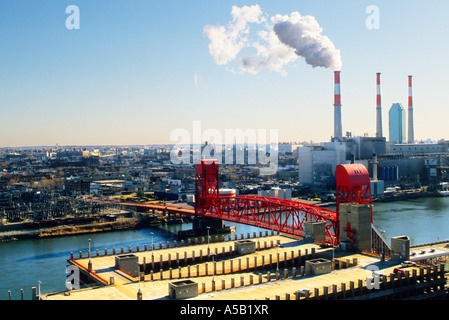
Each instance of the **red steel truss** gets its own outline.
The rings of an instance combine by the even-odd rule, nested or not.
[[[219,183],[218,160],[209,159],[207,160],[201,160],[196,167],[195,186],[195,214],[230,221],[231,221],[279,231],[300,236],[304,236],[304,222],[309,221],[326,221],[326,226],[325,228],[328,242],[333,243],[339,243],[339,234],[337,212],[313,205],[295,201],[272,198],[252,196],[240,196],[232,197],[220,195],[219,190]]]
[[[199,209],[204,212],[204,216],[222,219],[269,229],[300,236],[304,236],[304,222],[309,221],[326,221],[326,233],[329,242],[338,243],[338,230],[336,222],[336,212],[331,210],[312,205],[294,201],[272,198],[252,196],[237,196],[235,197],[217,197],[210,200],[209,207]]]
[[[144,204],[109,201],[105,202],[116,203],[162,211],[164,214],[168,212],[193,215],[216,218],[278,231],[299,236],[304,236],[304,222],[325,221],[326,242],[334,245],[340,243],[340,222],[339,207],[341,203],[350,203],[371,204],[371,198],[370,181],[368,172],[364,166],[359,164],[339,165],[336,170],[335,176],[337,181],[337,210],[334,211],[310,204],[295,201],[273,198],[253,196],[238,196],[220,195],[219,188],[219,174],[218,161],[209,159],[200,161],[196,167],[195,180],[195,211],[185,206],[163,204]],[[346,226],[345,232],[352,232],[350,226]],[[97,199],[92,201],[106,201]]]

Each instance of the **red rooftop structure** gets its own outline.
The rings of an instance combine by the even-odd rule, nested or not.
[[[372,204],[371,188],[370,183],[370,179],[368,171],[363,164],[344,164],[336,166],[335,176],[337,185],[336,186],[336,208],[338,220],[339,220],[339,207],[341,203]],[[372,221],[372,207],[371,209],[371,223]]]

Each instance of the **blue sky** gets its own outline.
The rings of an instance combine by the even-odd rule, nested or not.
[[[415,139],[449,139],[447,121],[449,117],[449,65],[447,61],[449,46],[449,1],[319,1],[221,1],[216,0],[172,1],[109,0],[83,1],[48,0],[44,1],[0,0],[0,102],[2,121],[0,128],[0,146],[143,144],[170,143],[170,133],[177,129],[192,130],[193,121],[200,121],[203,129],[277,129],[280,141],[328,141],[333,133],[333,69],[309,66],[301,57],[283,67],[284,73],[264,69],[255,74],[230,72],[238,63],[238,58],[232,64],[218,65],[209,52],[209,40],[202,32],[206,25],[226,27],[232,21],[231,8],[258,4],[267,20],[277,14],[288,15],[294,12],[315,17],[323,32],[341,53],[341,82],[343,131],[351,131],[354,135],[375,134],[375,72],[382,72],[383,132],[388,139],[388,110],[395,101],[407,106],[407,75],[413,75]],[[67,30],[65,9],[70,5],[78,5],[80,12],[80,29]],[[367,29],[365,23],[369,15],[365,10],[370,4],[379,7],[379,29]],[[250,24],[250,37],[257,37],[258,25]]]

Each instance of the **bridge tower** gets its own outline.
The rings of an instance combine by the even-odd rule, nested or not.
[[[219,195],[219,175],[218,160],[214,159],[201,159],[196,167],[195,182],[195,214],[206,215],[212,208],[213,204],[213,200],[218,199]]]
[[[343,164],[337,166],[335,174],[337,185],[337,197],[336,209],[340,243],[348,243],[352,249],[367,250],[371,250],[371,236],[372,214],[372,200],[369,173],[365,166],[361,164]]]

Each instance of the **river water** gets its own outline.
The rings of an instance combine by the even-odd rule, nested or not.
[[[152,240],[157,244],[161,242],[165,245],[167,240],[171,242],[175,239],[178,231],[192,228],[191,223],[181,225],[173,225],[157,228],[148,228],[137,230],[131,230],[34,240],[23,240],[12,242],[0,243],[0,300],[8,299],[8,290],[11,291],[11,296],[14,301],[20,299],[20,289],[24,289],[24,299],[29,300],[31,296],[31,287],[40,288],[42,294],[66,290],[65,285],[67,260],[72,251],[76,257],[80,251],[87,255],[90,238],[92,253],[99,249],[102,255],[106,247],[110,251],[114,246],[117,250],[122,246],[127,249],[130,244],[134,250],[138,244],[142,249],[145,243],[150,247]],[[382,231],[389,243],[391,237],[405,235],[410,237],[412,245],[445,240],[449,240],[449,197],[441,197],[439,198],[425,198],[403,201],[384,203],[375,203],[373,210],[373,221],[375,226]],[[239,224],[235,224],[237,234],[263,230],[255,227]]]

